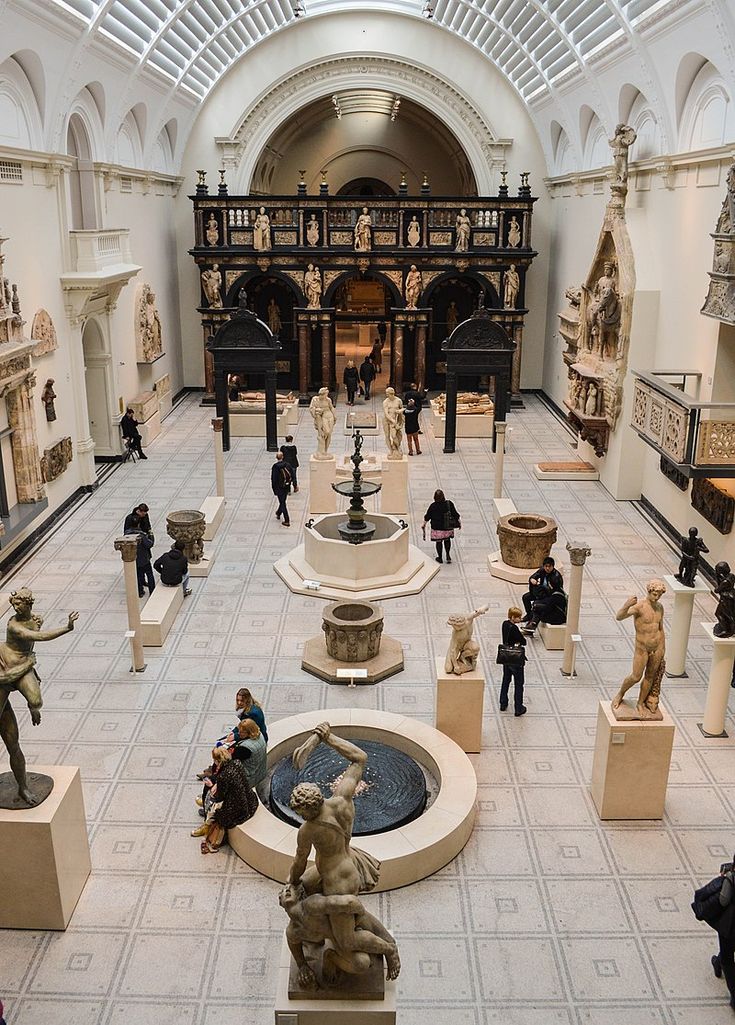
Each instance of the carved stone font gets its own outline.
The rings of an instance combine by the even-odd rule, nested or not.
[[[321,387],[310,403],[309,412],[314,422],[314,426],[317,436],[317,451],[315,455],[315,459],[322,459],[331,458],[328,451],[336,421],[336,413],[327,387]]]
[[[484,606],[469,614],[458,614],[450,615],[447,623],[452,629],[452,634],[445,661],[445,674],[461,675],[475,670],[480,649],[478,644],[473,638],[474,620],[488,611],[489,606]]]
[[[735,160],[727,171],[726,192],[715,229],[711,236],[714,241],[714,251],[712,269],[709,273],[710,281],[707,295],[701,313],[729,324],[735,324]]]
[[[404,423],[403,402],[396,394],[394,388],[388,386],[385,390],[385,398],[383,402],[383,427],[385,440],[388,451],[388,459],[394,460],[403,458],[402,445]]]
[[[322,625],[328,654],[338,661],[349,663],[363,662],[378,656],[383,628],[383,613],[379,607],[368,602],[355,600],[335,602],[326,607],[322,615]]]
[[[666,585],[660,579],[652,579],[647,585],[647,597],[639,599],[634,596],[628,599],[615,616],[618,621],[633,617],[635,630],[635,646],[631,673],[624,679],[618,692],[612,700],[612,710],[617,720],[659,720],[663,718],[659,705],[661,684],[665,669],[665,637],[663,624],[664,610],[659,600],[666,591]],[[624,703],[624,696],[629,689],[640,681],[641,686],[635,708]]]
[[[141,363],[151,363],[163,354],[163,347],[161,321],[156,305],[156,296],[149,284],[144,283],[139,286],[136,294],[135,309],[135,329],[137,361]]]
[[[532,570],[538,568],[549,555],[552,547],[557,539],[557,524],[551,517],[527,513],[513,513],[500,517],[495,528],[499,539],[502,562],[513,567]]]
[[[172,512],[167,515],[167,533],[175,542],[180,541],[184,546],[184,553],[189,563],[196,564],[200,563],[203,557],[204,549],[203,539],[206,527],[205,515],[200,510],[180,510]]]

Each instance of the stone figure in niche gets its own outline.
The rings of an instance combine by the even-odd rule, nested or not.
[[[396,394],[393,387],[387,387],[385,391],[385,398],[383,402],[383,426],[386,445],[388,449],[388,459],[399,459],[403,458],[402,443],[404,424],[403,402]]]
[[[213,267],[202,272],[201,277],[202,285],[204,293],[210,308],[222,308],[223,304],[220,291],[222,283],[222,275],[218,264],[214,264]]]
[[[348,761],[349,765],[332,788],[332,796],[325,799],[319,787],[313,783],[300,783],[293,790],[289,804],[304,820],[298,831],[295,857],[290,870],[287,885],[279,898],[290,919],[286,934],[289,947],[297,965],[300,985],[307,990],[333,986],[338,981],[340,972],[363,975],[370,967],[372,954],[385,959],[388,978],[396,979],[400,971],[400,959],[395,941],[376,919],[366,913],[356,895],[374,889],[378,882],[380,865],[373,857],[351,845],[355,813],[354,799],[363,782],[367,756],[362,749],[332,733],[328,722],[317,726],[310,737],[292,756],[295,766],[301,770],[321,742],[330,747]],[[314,866],[307,866],[312,849],[315,853]],[[305,949],[306,943],[316,943],[317,951]]]
[[[511,216],[508,234],[508,247],[512,248],[516,248],[520,245],[521,239],[521,231],[519,223],[515,216]]]
[[[306,233],[307,243],[310,247],[314,247],[318,245],[320,232],[319,231],[319,225],[316,218],[316,214],[312,213],[306,227]]]
[[[724,248],[721,242],[717,242],[715,248],[713,268],[716,273],[724,274],[729,273],[730,267],[730,263],[731,251],[729,246]]]
[[[728,563],[723,561],[717,563],[715,567],[715,575],[716,583],[712,593],[718,600],[715,612],[716,624],[713,629],[714,635],[721,638],[727,638],[735,636],[735,575],[731,571]]]
[[[327,387],[322,387],[312,399],[309,408],[309,412],[312,417],[317,437],[317,451],[315,455],[316,460],[330,458],[328,451],[336,421],[335,410]]]
[[[616,126],[614,136],[609,142],[613,152],[613,180],[615,184],[626,185],[628,178],[628,152],[630,147],[635,141],[637,137],[635,130],[629,126],[621,123]]]
[[[56,395],[53,389],[54,379],[48,378],[41,395],[41,400],[45,408],[47,422],[52,422],[56,420],[56,414],[54,402]]]
[[[609,348],[611,357],[616,355],[618,334],[621,317],[621,306],[615,283],[615,263],[611,260],[605,260],[603,273],[595,285],[587,315],[591,338],[591,350],[605,359]]]
[[[277,337],[281,331],[282,325],[279,306],[275,298],[271,297],[268,304],[267,311],[268,324],[273,335]]]
[[[635,630],[635,644],[632,671],[624,680],[612,701],[612,709],[617,719],[660,720],[664,717],[659,709],[660,690],[665,668],[665,637],[663,624],[664,610],[659,600],[666,590],[665,584],[660,579],[652,579],[647,585],[647,596],[639,600],[636,596],[628,599],[616,615],[616,620],[620,621],[633,617]],[[641,685],[635,710],[623,705],[624,694],[640,680]]]
[[[504,309],[515,309],[518,295],[520,288],[520,279],[518,273],[514,264],[511,264],[509,269],[505,271],[503,276],[504,294]]]
[[[25,759],[19,744],[18,723],[9,699],[11,691],[18,691],[27,702],[33,726],[40,725],[42,701],[39,677],[35,669],[36,658],[33,647],[37,641],[50,641],[72,631],[78,618],[78,612],[70,612],[66,626],[53,630],[42,631],[43,619],[32,612],[34,601],[33,593],[27,587],[11,593],[10,602],[15,614],[8,620],[5,643],[0,644],[0,735],[8,752],[11,770],[17,784],[18,798],[28,806],[32,806],[44,799],[34,792],[34,788],[27,778]]]
[[[255,251],[265,251],[271,249],[271,234],[270,219],[265,210],[265,207],[261,206],[254,222],[253,242]]]
[[[417,247],[419,245],[421,237],[421,229],[418,220],[414,214],[409,224],[407,232],[407,237],[408,245],[413,248]]]
[[[422,289],[422,276],[415,265],[412,265],[406,277],[405,286],[405,300],[407,309],[416,309],[417,305]]]
[[[678,571],[674,578],[687,587],[694,587],[701,555],[709,552],[708,548],[699,536],[697,527],[689,527],[688,537],[682,537],[681,544],[681,557]]]
[[[467,615],[456,614],[450,616],[446,623],[452,628],[452,634],[445,661],[445,674],[461,675],[475,670],[480,649],[478,644],[473,638],[473,632],[474,620],[488,611],[489,606],[484,606],[477,609],[472,613]]]
[[[247,292],[244,286],[239,289],[238,295],[238,309],[246,311],[249,311]]]
[[[206,235],[207,243],[211,246],[216,246],[219,242],[219,229],[218,222],[211,212],[206,227]]]
[[[309,264],[304,277],[304,284],[307,301],[307,308],[312,309],[319,309],[321,306],[322,290],[322,280],[320,272],[313,264]]]
[[[456,240],[455,251],[460,252],[468,251],[470,242],[471,226],[470,218],[467,216],[466,209],[462,208],[456,219]]]
[[[356,251],[370,251],[372,242],[372,221],[367,207],[363,207],[362,211],[357,220],[354,231],[354,247]]]
[[[446,319],[447,335],[451,335],[457,326],[458,322],[458,311],[456,303],[453,299],[449,304],[446,315]]]
[[[152,362],[162,354],[163,350],[161,321],[156,305],[156,298],[155,294],[148,284],[144,284],[139,294],[136,325],[137,357],[140,362]]]
[[[585,403],[585,415],[588,417],[593,417],[597,415],[597,406],[598,390],[595,384],[591,382],[588,386]]]

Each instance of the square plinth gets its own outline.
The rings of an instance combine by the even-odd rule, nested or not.
[[[541,622],[538,627],[539,634],[547,650],[563,650],[565,646],[566,628],[566,624],[558,625],[552,624],[548,624]]]
[[[323,634],[309,639],[304,644],[302,658],[302,669],[310,674],[331,684],[349,685],[349,680],[337,675],[337,671],[352,667],[358,670],[364,670],[368,675],[353,680],[356,686],[377,683],[403,670],[404,664],[402,645],[395,639],[382,635],[380,649],[376,656],[363,662],[349,663],[339,661],[331,657],[327,651]]]
[[[444,658],[437,658],[435,662],[437,678],[435,700],[435,728],[453,740],[467,753],[479,753],[482,745],[482,734],[485,680],[483,675],[477,670],[458,676],[446,673],[444,669]]]
[[[591,794],[601,819],[662,819],[674,737],[675,726],[663,706],[658,705],[663,717],[661,721],[619,721],[615,719],[610,702],[601,700],[599,704],[592,774]]]
[[[91,865],[80,773],[76,766],[34,766],[32,771],[50,776],[54,779],[54,787],[48,798],[38,806],[21,810],[0,809],[0,928],[59,930],[66,929],[91,870]]]
[[[310,513],[322,515],[336,512],[338,496],[331,486],[337,480],[336,469],[336,458],[333,454],[321,459],[312,454],[309,461],[309,485],[308,508]]]
[[[384,999],[331,999],[319,997],[315,999],[289,999],[289,981],[293,960],[284,938],[278,972],[274,1017],[275,1025],[396,1025],[396,983],[385,979]]]
[[[382,461],[382,486],[380,494],[380,512],[386,514],[404,516],[408,514],[408,455],[402,455],[401,459],[392,459],[385,457]]]

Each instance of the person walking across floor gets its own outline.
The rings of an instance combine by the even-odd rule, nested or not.
[[[374,339],[370,354],[370,358],[375,367],[376,375],[382,373],[382,352],[383,346],[379,337]]]
[[[419,410],[416,406],[414,399],[410,398],[407,404],[404,408],[404,426],[408,447],[408,455],[421,454],[419,438]]]
[[[130,525],[125,534],[135,534],[139,537],[136,553],[136,569],[139,597],[144,597],[146,585],[151,595],[155,587],[155,580],[151,563],[152,559],[151,552],[154,542],[152,534],[141,529],[140,521],[137,516],[131,519]]]
[[[275,514],[276,518],[280,520],[283,515],[283,526],[290,526],[290,520],[286,502],[287,496],[290,490],[292,478],[290,469],[284,458],[283,450],[279,450],[276,454],[276,461],[271,468],[271,488],[278,501],[278,505]]]
[[[135,452],[142,459],[146,461],[147,457],[142,449],[142,439],[138,427],[139,422],[135,418],[132,408],[128,408],[120,423],[123,438],[126,439],[129,448]]]
[[[367,356],[361,365],[359,371],[359,378],[363,385],[366,400],[370,398],[370,393],[371,387],[376,375],[374,366],[369,356]]]
[[[436,561],[440,563],[444,561],[442,555],[442,549],[446,556],[447,563],[451,563],[451,542],[454,537],[454,531],[461,528],[461,522],[460,515],[451,500],[447,500],[442,490],[436,489],[433,500],[426,511],[422,527],[422,534],[425,540],[426,534],[426,524],[430,524],[430,538],[436,545]]]
[[[281,446],[281,451],[283,452],[284,460],[290,470],[294,493],[299,492],[297,471],[300,464],[298,458],[297,448],[293,443],[293,435],[287,435],[285,439],[286,444]]]
[[[516,717],[524,715],[527,710],[523,703],[525,676],[525,650],[526,640],[518,626],[522,617],[522,612],[517,606],[511,606],[508,610],[508,618],[502,623],[502,644],[498,647],[497,663],[503,666],[503,671],[499,702],[501,712],[507,711],[508,706],[510,681],[514,683],[514,713]]]
[[[188,560],[184,552],[184,542],[176,541],[170,550],[162,555],[153,563],[153,567],[160,575],[162,585],[168,587],[175,587],[182,586],[184,597],[188,597],[191,593],[188,566]]]
[[[350,406],[354,405],[355,396],[359,388],[359,376],[358,371],[353,360],[349,359],[347,363],[343,375],[343,380],[347,393],[347,405]]]

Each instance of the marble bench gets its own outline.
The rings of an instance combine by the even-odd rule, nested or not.
[[[203,536],[203,541],[211,541],[216,534],[224,517],[225,507],[225,498],[220,496],[209,496],[203,500],[200,506],[200,511],[204,514],[206,523],[205,532]]]
[[[538,628],[539,634],[547,650],[563,650],[565,645],[566,624],[556,625],[552,625],[540,622]]]
[[[146,602],[141,612],[141,622],[142,642],[144,646],[162,646],[169,632],[177,614],[183,603],[183,590],[181,586],[171,587],[163,585],[159,583]]]

